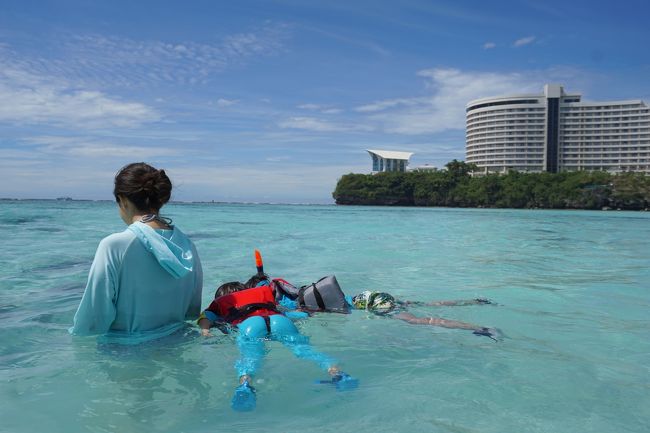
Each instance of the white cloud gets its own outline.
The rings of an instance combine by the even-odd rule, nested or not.
[[[514,48],[515,47],[519,47],[527,45],[533,42],[536,38],[535,36],[527,36],[529,37],[524,37],[517,40],[513,43]]]
[[[373,112],[382,111],[387,109],[396,107],[401,106],[411,106],[419,104],[426,99],[422,98],[397,98],[399,99],[394,99],[379,101],[372,103],[363,105],[355,108],[355,111],[364,113],[367,112]]]
[[[152,40],[140,40],[108,35],[89,34],[69,37],[62,41],[65,57],[45,59],[31,59],[30,64],[34,67],[51,74],[74,77],[76,81],[88,84],[128,88],[165,82],[189,85],[209,82],[215,74],[221,72],[234,65],[238,65],[260,56],[275,55],[283,50],[285,40],[289,37],[289,26],[271,23],[251,31],[226,36],[207,43],[188,41],[169,42]]]
[[[319,110],[323,107],[322,106],[317,104],[313,104],[309,103],[311,104],[303,104],[298,106],[299,109],[308,110]]]
[[[317,111],[323,114],[338,114],[342,112],[342,109],[330,106],[308,103],[310,104],[302,104],[298,106],[299,109],[311,111]]]
[[[434,134],[449,130],[462,130],[465,126],[465,107],[470,100],[507,94],[540,93],[545,82],[565,82],[573,79],[580,72],[569,68],[554,68],[546,70],[505,73],[464,71],[451,68],[434,68],[420,71],[416,74],[423,78],[428,95],[381,100],[355,107],[353,111],[357,114],[354,123],[346,122],[334,122],[328,119],[315,116],[292,117],[279,123],[280,128],[299,129],[320,132],[363,132],[382,131],[388,133],[408,135]],[[304,104],[298,107],[320,112],[323,107],[316,104]]]
[[[268,162],[272,162],[272,163],[288,161],[292,159],[290,156],[275,156],[273,157],[267,157],[265,160]]]
[[[238,100],[230,100],[223,98],[219,98],[216,103],[217,106],[222,107],[228,107],[233,105],[239,102]]]
[[[299,129],[320,132],[343,132],[366,131],[372,130],[371,126],[358,124],[336,123],[311,117],[293,117],[280,122],[278,126],[285,129]]]
[[[344,110],[337,108],[327,108],[320,111],[324,114],[339,114]]]
[[[496,43],[492,42],[486,42],[483,46],[484,49],[492,49],[496,47]]]
[[[426,87],[432,91],[432,95],[381,101],[359,107],[355,111],[368,114],[367,121],[390,133],[412,135],[436,133],[452,129],[463,129],[465,125],[465,107],[468,102],[474,99],[505,94],[517,94],[531,92],[540,92],[544,81],[540,73],[508,73],[468,72],[455,69],[436,68],[417,72],[418,76],[426,78]]]
[[[0,122],[10,122],[24,124],[41,124],[45,123],[72,126],[76,128],[119,127],[133,127],[148,122],[160,120],[160,116],[153,108],[141,103],[124,101],[101,92],[73,87],[63,80],[58,80],[52,77],[38,75],[5,62],[0,68]]]
[[[150,160],[161,157],[176,156],[184,153],[184,150],[156,145],[157,146],[148,146],[124,144],[96,137],[84,136],[67,137],[63,136],[35,136],[22,140],[33,149],[30,153],[35,157],[44,159],[64,157],[83,158],[88,162],[94,159],[122,159],[126,157],[141,160]]]

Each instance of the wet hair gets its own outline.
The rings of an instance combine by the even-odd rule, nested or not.
[[[171,182],[164,170],[159,170],[143,162],[129,164],[120,169],[115,177],[114,184],[114,195],[119,204],[119,196],[123,196],[133,203],[138,210],[143,211],[153,211],[158,212],[163,205],[168,202],[171,196],[172,186]]]
[[[238,281],[229,282],[225,283],[218,287],[215,293],[214,297],[215,299],[219,297],[223,296],[242,290],[246,289],[245,285]]]
[[[258,283],[262,281],[268,281],[269,277],[265,275],[255,274],[247,281],[244,284],[246,288],[252,288],[257,287]]]

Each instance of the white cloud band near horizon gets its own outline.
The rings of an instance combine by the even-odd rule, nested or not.
[[[502,95],[541,92],[544,84],[557,78],[564,79],[578,75],[574,71],[561,69],[521,72],[497,72],[465,71],[453,68],[434,68],[419,71],[416,75],[424,79],[424,95],[380,100],[353,107],[349,111],[357,114],[355,127],[350,129],[349,120],[342,119],[337,121],[330,118],[306,117],[295,117],[279,122],[279,127],[299,129],[321,132],[378,131],[386,133],[402,135],[414,135],[433,134],[451,130],[459,130],[465,128],[465,106],[470,100]]]

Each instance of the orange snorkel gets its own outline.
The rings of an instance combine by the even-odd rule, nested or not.
[[[262,256],[261,258],[261,254],[257,248],[254,252],[255,258],[255,262],[257,270],[258,275],[263,276],[264,274]]]

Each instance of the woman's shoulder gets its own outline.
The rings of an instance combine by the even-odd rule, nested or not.
[[[103,238],[100,242],[99,247],[107,249],[114,249],[127,248],[136,238],[135,234],[129,230],[124,230],[124,231],[116,233],[111,234]]]

